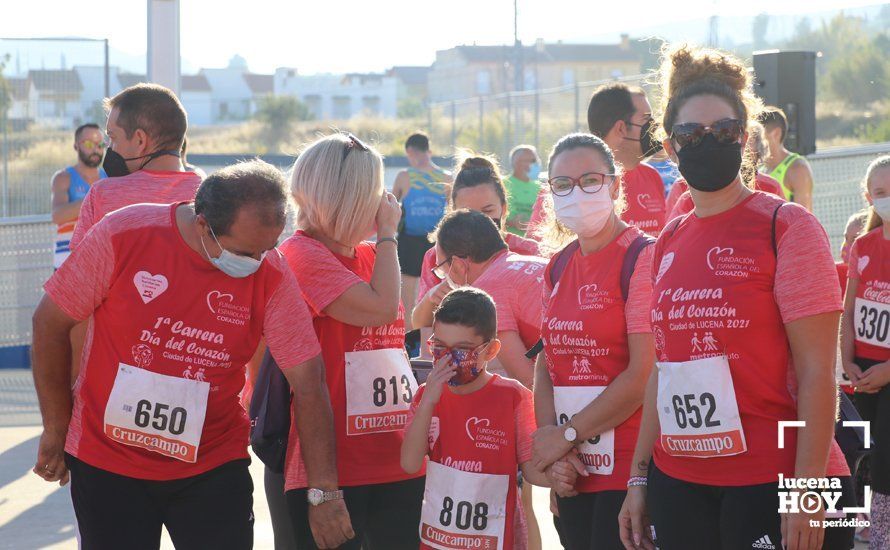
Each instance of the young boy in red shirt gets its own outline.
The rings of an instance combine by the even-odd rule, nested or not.
[[[448,293],[434,313],[433,330],[429,343],[434,360],[434,368],[412,402],[412,416],[401,450],[401,465],[407,473],[418,471],[429,456],[420,532],[422,548],[456,548],[460,547],[504,549],[525,547],[524,535],[514,528],[514,519],[521,517],[517,504],[517,471],[521,471],[525,481],[548,487],[546,477],[530,465],[532,437],[535,427],[532,393],[520,383],[488,372],[485,365],[498,355],[496,307],[488,294],[475,288],[464,287]]]

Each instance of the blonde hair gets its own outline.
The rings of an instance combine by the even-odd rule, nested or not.
[[[661,83],[661,127],[665,138],[669,137],[680,108],[691,98],[703,95],[712,95],[722,99],[728,103],[748,130],[763,108],[762,101],[754,94],[751,73],[741,60],[730,54],[716,49],[698,47],[685,44],[672,47],[666,46],[662,52],[662,62],[659,72]],[[752,151],[746,150],[743,157],[742,178],[747,186],[752,187],[756,171]]]
[[[552,168],[554,162],[559,155],[574,149],[585,148],[596,152],[603,158],[610,172],[614,174],[617,182],[621,182],[622,167],[616,163],[612,151],[602,139],[592,134],[584,133],[573,133],[562,137],[554,146],[549,157],[548,166]],[[542,255],[550,256],[577,238],[576,234],[559,222],[555,214],[553,196],[547,192],[542,203],[544,215],[544,220],[535,236],[540,238]],[[617,216],[623,213],[626,208],[626,204],[623,184],[619,184],[619,195],[614,201],[614,209]]]
[[[861,183],[862,190],[867,193],[869,192],[868,187],[875,172],[880,169],[890,168],[890,155],[883,155],[873,160],[869,165],[867,169],[866,174]],[[864,235],[883,225],[883,220],[878,214],[874,206],[868,207],[868,218],[860,235]]]
[[[297,206],[297,226],[310,232],[319,232],[339,243],[348,246],[354,246],[364,239],[375,218],[382,197],[385,191],[383,180],[383,157],[369,145],[366,150],[346,135],[338,133],[321,138],[310,144],[302,151],[293,166],[291,178],[291,191]]]

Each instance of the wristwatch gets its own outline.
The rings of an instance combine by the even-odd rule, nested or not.
[[[577,430],[573,427],[571,419],[564,424],[565,428],[564,433],[564,438],[570,443],[575,444],[577,437]]]
[[[343,499],[343,490],[329,491],[324,491],[320,489],[313,488],[309,488],[307,492],[307,500],[311,506],[317,506],[326,502],[334,500]]]

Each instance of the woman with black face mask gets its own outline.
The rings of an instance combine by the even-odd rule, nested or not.
[[[667,53],[662,67],[664,148],[679,158],[679,171],[689,184],[695,211],[669,222],[657,240],[652,266],[654,281],[651,315],[657,366],[649,380],[627,496],[618,521],[626,548],[695,549],[844,549],[852,547],[852,528],[823,529],[823,521],[854,502],[849,470],[833,438],[836,391],[834,367],[841,304],[828,238],[816,219],[805,209],[749,187],[741,175],[749,123],[759,108],[746,67],[727,53],[683,46]],[[802,490],[788,486],[814,479],[824,484],[834,506],[809,513],[796,510]],[[781,429],[780,422],[802,421],[801,427]]]

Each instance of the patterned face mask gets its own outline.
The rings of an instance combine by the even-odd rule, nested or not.
[[[435,362],[437,362],[444,356],[449,355],[451,363],[456,367],[457,371],[455,374],[447,383],[451,386],[458,386],[467,384],[475,380],[480,375],[482,371],[479,366],[479,354],[491,341],[487,341],[472,350],[449,347],[439,343],[430,338],[428,345]]]

